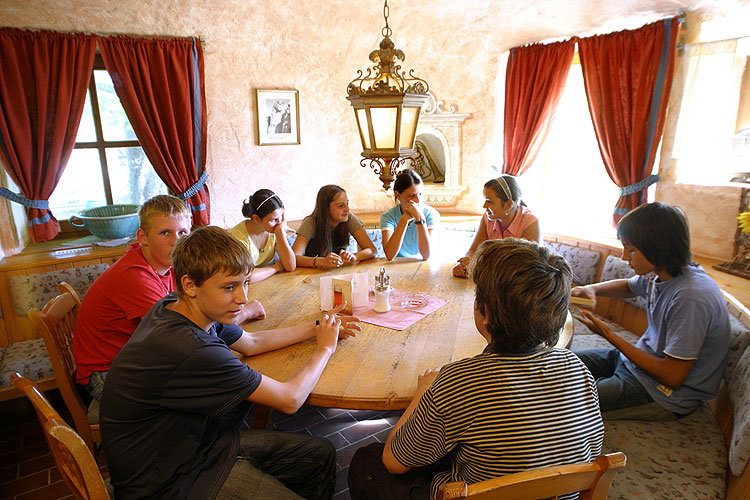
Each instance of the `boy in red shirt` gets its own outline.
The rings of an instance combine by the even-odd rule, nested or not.
[[[181,199],[168,195],[159,195],[144,202],[139,211],[140,226],[136,234],[138,242],[131,244],[126,253],[95,281],[84,296],[77,318],[73,341],[73,354],[76,361],[76,382],[84,386],[95,399],[100,399],[102,387],[111,363],[130,337],[142,318],[158,300],[175,290],[171,258],[172,248],[178,239],[190,233],[191,225],[191,215],[189,207]],[[244,307],[239,323],[255,317],[265,317],[265,311],[257,300]]]

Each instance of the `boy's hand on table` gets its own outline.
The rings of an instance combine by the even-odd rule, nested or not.
[[[267,316],[264,308],[262,304],[257,300],[252,300],[245,305],[242,310],[244,319],[243,318],[243,322],[252,319],[263,319]]]
[[[346,304],[346,301],[331,310],[326,312],[326,314],[336,316],[340,321],[339,339],[344,339],[350,337],[356,336],[356,332],[362,330],[361,326],[357,323],[361,321],[358,317],[350,315],[341,315],[340,312]]]
[[[335,314],[325,313],[319,323],[315,328],[316,332],[316,342],[317,346],[327,348],[331,353],[335,352],[337,344],[341,322],[336,316]]]

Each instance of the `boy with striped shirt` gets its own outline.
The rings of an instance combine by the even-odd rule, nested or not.
[[[434,498],[441,484],[461,480],[472,483],[533,468],[588,461],[600,454],[604,431],[594,379],[580,360],[568,350],[553,348],[566,318],[572,271],[563,258],[532,242],[514,239],[485,241],[478,249],[471,263],[471,276],[476,285],[474,318],[477,330],[489,342],[484,352],[472,358],[457,361],[419,377],[417,394],[389,435],[385,444],[374,444],[357,451],[350,466],[349,477],[350,494],[353,499]]]

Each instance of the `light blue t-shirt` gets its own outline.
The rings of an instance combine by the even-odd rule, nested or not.
[[[411,223],[406,227],[403,240],[397,256],[404,257],[422,259],[418,246],[418,231],[415,224]],[[381,229],[388,229],[394,232],[402,215],[400,206],[396,205],[381,215],[380,220]],[[423,203],[423,214],[426,222],[427,228],[432,228],[439,223],[440,217],[438,212],[433,208]]]
[[[654,276],[634,276],[627,281],[630,288],[636,295],[646,298],[648,305],[647,309],[648,327],[635,346],[649,354],[663,358],[666,354],[679,359],[695,361],[686,379],[679,388],[673,389],[659,382],[622,355],[625,364],[657,403],[674,413],[687,414],[697,408],[701,401],[712,399],[717,392],[727,363],[730,327],[729,317],[725,302],[718,286],[700,266],[688,266],[678,275],[662,283]]]

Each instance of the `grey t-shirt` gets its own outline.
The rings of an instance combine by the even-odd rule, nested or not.
[[[688,266],[678,275],[664,282],[656,281],[656,277],[636,276],[629,279],[628,284],[633,293],[647,299],[648,328],[636,344],[638,348],[651,355],[661,357],[668,355],[678,359],[695,361],[686,379],[679,388],[671,388],[659,382],[622,355],[625,364],[658,404],[674,413],[685,414],[692,412],[702,401],[711,399],[716,395],[727,363],[730,326],[727,308],[719,288],[700,266]]]
[[[305,218],[296,233],[308,239],[308,244],[303,255],[311,257],[319,257],[321,248],[319,243],[314,236],[315,232],[315,224],[312,215]],[[350,213],[346,222],[338,225],[346,224],[347,232],[346,239],[336,240],[332,242],[333,245],[332,252],[338,254],[341,250],[346,248],[349,244],[349,235],[352,235],[364,226],[358,217]]]

